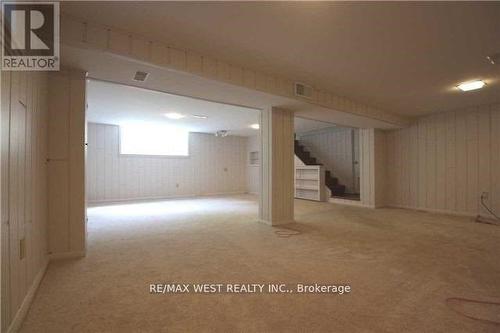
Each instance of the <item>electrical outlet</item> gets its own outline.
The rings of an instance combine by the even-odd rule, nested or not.
[[[25,238],[24,238],[19,241],[19,254],[20,260],[24,259],[26,254],[26,249]]]

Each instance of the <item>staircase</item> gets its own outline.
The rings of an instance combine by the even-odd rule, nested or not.
[[[294,147],[295,155],[306,165],[322,165],[316,159],[316,158],[311,156],[311,153],[305,149],[305,147],[300,144],[298,140],[294,140]],[[346,187],[338,183],[338,178],[332,176],[331,171],[327,170],[325,172],[325,184],[330,190],[332,196],[341,196],[345,194]]]

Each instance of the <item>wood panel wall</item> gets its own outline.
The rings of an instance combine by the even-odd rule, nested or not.
[[[25,300],[32,297],[42,277],[48,262],[47,249],[47,184],[46,180],[47,128],[47,74],[34,72],[2,72],[1,131],[1,186],[2,278],[1,302],[2,316],[2,332],[10,325],[19,326],[24,313],[27,311],[27,306],[21,307]],[[25,243],[23,252],[21,242]]]
[[[189,157],[172,157],[129,155],[119,155],[119,126],[111,125],[88,123],[87,177],[86,188],[89,202],[99,202],[138,199],[176,197],[199,195],[207,195],[237,193],[247,193],[247,138],[238,136],[216,137],[212,134],[190,133],[189,140]]]
[[[260,162],[260,144],[258,135],[254,136],[248,137],[247,148],[247,192],[254,194],[258,194],[259,192],[260,165],[254,166],[256,165],[250,165],[248,160],[250,152],[254,152],[257,151],[259,155],[259,164]]]
[[[360,175],[355,175],[353,167],[353,159],[355,154],[354,150],[359,148],[359,146],[354,146],[354,133],[358,129],[346,128],[331,128],[307,133],[303,133],[298,136],[300,141],[312,154],[319,162],[324,165],[326,169],[331,171],[333,176],[338,178],[340,183],[346,186],[347,193],[359,193],[355,183],[355,178]]]
[[[49,147],[48,151],[49,213],[49,251],[54,257],[61,256],[74,256],[83,255],[85,251],[86,224],[85,199],[85,151],[84,147],[85,123],[85,92],[86,78],[85,73],[77,71],[61,71],[50,75],[49,103]]]
[[[480,192],[489,192],[489,205],[500,213],[500,105],[497,104],[438,114],[421,118],[409,128],[387,132],[388,150],[388,173],[390,204],[395,206],[471,215],[481,214],[487,216],[487,212],[479,206]]]
[[[153,39],[149,40],[144,36],[138,35],[131,31],[125,31],[106,26],[84,21],[64,13],[64,5],[62,5],[61,26],[61,42],[76,47],[102,51],[168,68],[235,85],[326,107],[335,110],[381,120],[399,126],[405,126],[410,123],[406,117],[389,113],[335,94],[314,84],[312,90],[312,96],[308,98],[299,97],[294,92],[294,79],[281,77],[255,69],[249,69],[243,64],[231,64],[224,61],[194,52],[174,47]]]

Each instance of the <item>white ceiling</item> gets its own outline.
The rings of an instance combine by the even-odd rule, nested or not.
[[[87,113],[87,121],[92,122],[119,125],[132,122],[159,122],[184,128],[192,132],[214,133],[219,130],[229,130],[231,135],[246,136],[256,135],[258,131],[250,128],[249,126],[259,122],[259,110],[238,106],[218,103],[130,86],[95,80],[88,80],[87,93],[88,108]],[[296,118],[295,125],[297,131],[302,132],[335,126],[333,124],[312,120]],[[174,120],[167,118],[163,114],[173,112],[184,114],[185,118]],[[191,115],[203,115],[209,117],[205,119],[197,119]]]
[[[62,10],[78,17],[142,34],[150,38],[159,40],[233,63],[324,87],[334,92],[385,110],[405,115],[417,115],[500,101],[500,65],[491,65],[486,60],[486,56],[500,51],[500,2],[229,2],[106,2],[64,2]],[[466,93],[459,92],[455,87],[456,83],[479,78],[483,79],[489,84],[484,90]]]

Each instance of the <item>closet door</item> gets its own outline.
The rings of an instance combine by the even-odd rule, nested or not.
[[[1,258],[2,272],[1,280],[2,278],[1,291],[2,331],[6,330],[7,325],[10,321],[10,268],[10,237],[9,214],[9,149],[10,127],[10,98],[11,92],[10,88],[11,82],[11,72],[2,72],[1,93],[0,121],[1,127],[0,131],[1,135]]]
[[[26,253],[25,220],[26,207],[25,202],[26,196],[25,192],[26,146],[26,118],[27,110],[26,87],[26,73],[22,72],[13,72],[11,84],[11,98],[9,160],[9,211],[10,233],[10,270],[11,308],[15,310],[19,308],[26,292]]]

